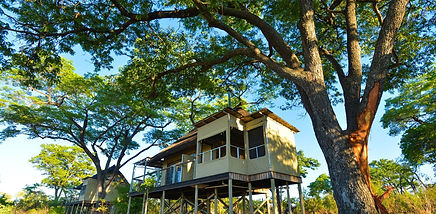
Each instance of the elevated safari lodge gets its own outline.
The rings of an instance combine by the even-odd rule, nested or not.
[[[175,213],[185,214],[190,213],[218,213],[218,206],[224,207],[226,213],[263,213],[266,209],[268,213],[278,214],[281,209],[278,194],[279,188],[285,188],[288,196],[288,207],[283,209],[290,211],[291,205],[289,198],[289,185],[297,183],[300,197],[302,203],[301,178],[298,169],[297,156],[294,138],[297,129],[266,108],[256,112],[250,113],[242,109],[226,108],[196,123],[194,129],[154,156],[135,162],[130,189],[128,214],[130,210],[130,202],[132,197],[143,197],[142,213],[147,213],[148,202],[150,198],[160,199],[160,214]],[[263,194],[267,196],[266,200],[256,206],[253,202],[253,195]]]

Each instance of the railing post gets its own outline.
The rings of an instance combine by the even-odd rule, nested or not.
[[[132,173],[132,177],[130,186],[129,191],[130,192],[132,192],[133,187],[134,183],[134,177],[136,168],[136,164],[135,163],[133,169]]]
[[[172,178],[172,184],[176,183],[175,182],[176,176],[176,167],[178,166],[175,165],[173,166],[172,167],[172,175],[173,173]]]

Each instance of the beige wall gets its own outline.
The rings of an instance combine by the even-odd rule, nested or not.
[[[88,178],[83,181],[83,185],[86,185],[86,190],[84,195],[79,197],[79,201],[85,200],[86,201],[96,201],[98,200],[97,189],[97,180],[92,178]],[[109,202],[113,201],[117,198],[118,194],[116,186],[121,184],[117,181],[113,181],[109,186],[106,195],[105,200]],[[124,183],[120,185],[127,185],[129,184]]]
[[[197,164],[197,166],[195,178],[198,178],[205,177],[222,173],[227,172],[229,172],[229,161],[228,156],[225,156],[224,158],[211,161],[203,163]]]
[[[230,156],[228,164],[229,164],[229,172],[233,172],[243,174],[247,174],[247,160],[243,159],[238,159]]]
[[[209,123],[203,126],[198,128],[197,137],[197,142],[201,140],[212,136],[222,132],[226,131],[228,124],[228,115],[226,115]]]
[[[266,129],[268,145],[268,149],[270,156],[272,171],[299,176],[298,170],[297,155],[295,144],[294,135],[293,131],[268,117],[267,122],[267,129]]]

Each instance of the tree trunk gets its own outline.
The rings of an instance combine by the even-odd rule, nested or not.
[[[298,88],[304,105],[311,118],[314,130],[318,143],[322,150],[327,163],[333,189],[335,201],[336,201],[339,213],[378,213],[374,199],[369,187],[353,149],[348,133],[342,130],[337,120],[326,91],[323,82],[315,80],[308,86]]]
[[[98,199],[99,201],[103,199],[105,199],[106,195],[106,191],[105,178],[106,177],[105,173],[103,174],[98,174],[97,177],[97,193]]]

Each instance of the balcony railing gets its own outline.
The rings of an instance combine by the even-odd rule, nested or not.
[[[152,189],[158,187],[162,186],[181,182],[181,181],[193,179],[194,160],[190,160],[182,163],[175,164],[163,169],[151,167],[147,167],[144,174],[136,177],[133,177],[131,187],[131,192],[138,191],[142,191],[146,188]]]
[[[232,157],[235,157],[239,159],[245,159],[245,149],[243,149],[243,148],[232,145],[231,146],[231,153]]]
[[[250,159],[254,159],[260,157],[265,156],[265,144],[260,144],[262,145],[259,145],[255,147],[249,148],[249,155]]]
[[[223,145],[201,153],[199,153],[198,157],[199,163],[203,163],[209,161],[220,159],[226,155],[226,145]],[[230,150],[232,157],[235,157],[239,159],[245,159],[245,149],[232,145],[230,146]]]
[[[226,145],[223,145],[201,153],[199,153],[198,157],[199,163],[203,163],[207,160],[211,160],[220,159],[226,155]],[[208,156],[208,157],[205,156],[209,155]]]

